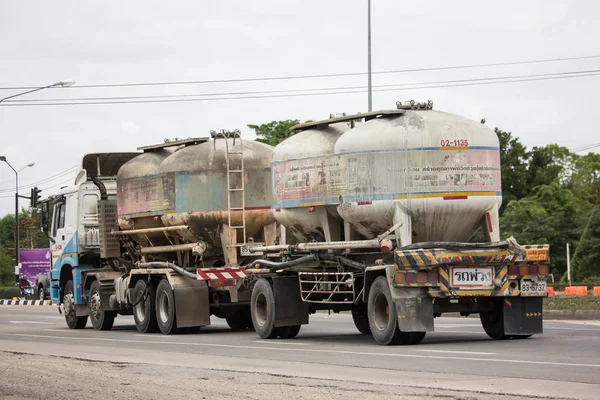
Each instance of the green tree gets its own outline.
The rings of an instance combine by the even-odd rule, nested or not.
[[[572,259],[572,280],[577,282],[588,281],[592,281],[598,284],[600,277],[600,208],[594,207],[590,214],[578,245]],[[565,281],[566,275],[563,279]]]
[[[511,132],[504,131],[496,127],[494,130],[500,142],[500,156],[503,204],[500,210],[500,214],[502,215],[507,205],[513,200],[517,200],[525,197],[529,192],[530,188],[525,178],[527,174],[528,159],[529,155],[525,146],[520,142],[518,138],[512,136]]]
[[[567,242],[575,246],[581,234],[583,222],[584,210],[581,204],[571,191],[561,186],[556,182],[549,185],[543,185],[536,187],[531,195],[522,199],[510,202],[500,220],[501,232],[504,237],[514,236],[520,244],[550,244],[550,259],[553,273],[560,277],[566,272],[566,257],[565,250]]]
[[[533,188],[540,185],[548,185],[554,182],[562,184],[567,184],[577,160],[578,156],[565,147],[560,146],[556,144],[551,144],[543,147],[534,147],[528,155],[527,176],[526,182],[528,187]]]
[[[293,134],[290,130],[291,127],[299,123],[299,120],[285,120],[281,121],[273,121],[265,124],[257,125],[250,124],[246,126],[254,130],[257,137],[256,141],[268,144],[272,146],[275,146],[292,135]]]

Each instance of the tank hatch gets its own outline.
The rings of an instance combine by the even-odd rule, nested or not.
[[[376,118],[388,116],[397,116],[405,113],[405,109],[399,109],[395,110],[385,110],[369,112],[343,116],[330,118],[326,120],[316,121],[299,124],[295,125],[290,128],[291,131],[300,131],[308,129],[321,129],[326,127],[331,124],[342,122],[361,120],[367,121]]]
[[[177,139],[179,138],[171,139],[165,139],[164,143],[139,147],[136,149],[146,152],[154,150],[177,146],[185,146],[194,145],[206,142],[211,138],[208,137],[202,137],[198,138]]]
[[[411,101],[405,101],[403,105],[401,101],[398,101],[396,104],[398,110],[432,110],[433,108],[433,101],[429,100],[426,102],[417,102],[413,100],[409,100]]]

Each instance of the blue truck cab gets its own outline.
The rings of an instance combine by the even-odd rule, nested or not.
[[[42,230],[46,231],[49,238],[52,257],[52,266],[49,274],[50,288],[50,296],[53,304],[63,304],[65,311],[81,317],[80,322],[90,313],[87,301],[90,291],[84,289],[82,273],[91,269],[102,268],[102,260],[100,256],[100,244],[98,210],[98,202],[101,197],[101,186],[108,198],[116,198],[116,177],[118,169],[126,162],[140,153],[96,153],[84,155],[82,165],[72,186],[63,187],[54,195],[43,202],[42,213]]]

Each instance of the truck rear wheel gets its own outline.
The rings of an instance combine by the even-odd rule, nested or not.
[[[368,317],[372,335],[377,343],[383,345],[392,345],[397,344],[412,345],[417,344],[422,341],[425,336],[426,332],[402,332],[399,328],[396,307],[391,295],[388,280],[383,276],[376,278],[371,287],[368,300]]]
[[[295,325],[291,326],[287,326],[279,328],[279,337],[283,339],[289,339],[293,338],[297,336],[301,328],[301,325]]]
[[[154,333],[158,331],[158,327],[155,307],[156,299],[156,284],[152,281],[148,282],[142,279],[137,281],[133,289],[132,302],[134,304],[133,309],[133,313],[136,329],[142,333]]]
[[[234,330],[240,330],[244,329],[253,328],[253,324],[252,319],[250,308],[248,308],[243,310],[239,310],[233,313],[233,315],[226,317],[226,321],[229,327]]]
[[[253,325],[255,330],[260,337],[264,339],[272,339],[278,337],[280,334],[281,329],[274,326],[275,315],[275,299],[273,290],[269,281],[261,277],[254,286],[251,297],[251,312]]]
[[[489,337],[493,339],[498,340],[508,339],[510,337],[504,334],[504,324],[503,307],[502,303],[496,302],[491,310],[483,312],[480,312],[480,319],[485,332]]]
[[[369,324],[368,313],[368,309],[367,304],[361,302],[352,308],[352,315],[353,321],[356,327],[360,333],[365,334],[371,334],[371,329]]]
[[[162,279],[158,285],[156,291],[156,301],[155,303],[157,323],[160,330],[163,334],[171,334],[179,332],[177,328],[175,304],[173,291],[167,279]]]
[[[71,280],[65,284],[64,290],[63,303],[65,318],[67,324],[70,329],[82,329],[86,326],[88,318],[87,316],[77,316],[75,311],[74,296],[73,281]]]
[[[95,330],[110,330],[113,326],[116,315],[114,311],[105,311],[102,302],[101,304],[100,286],[97,280],[92,283],[90,290],[89,304],[90,312],[90,319]]]

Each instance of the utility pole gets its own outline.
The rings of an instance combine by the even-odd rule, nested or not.
[[[368,111],[371,112],[372,110],[372,89],[371,56],[371,0],[368,0]]]

